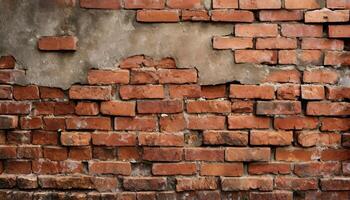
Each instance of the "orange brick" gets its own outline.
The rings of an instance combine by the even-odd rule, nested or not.
[[[90,70],[88,73],[88,80],[89,84],[95,85],[95,84],[99,85],[118,84],[125,84],[129,83],[129,71],[125,70],[118,70],[114,71],[110,70]]]
[[[41,37],[38,42],[38,46],[39,50],[47,51],[51,51],[70,50],[76,50],[77,48],[77,38],[73,36],[43,36],[45,37]]]
[[[278,25],[276,24],[237,24],[235,27],[235,36],[244,37],[276,37],[278,34]]]
[[[308,11],[305,13],[305,22],[308,23],[317,23],[336,22],[348,22],[349,20],[349,12],[346,10],[336,10],[334,11],[326,9],[324,9],[320,10]]]
[[[236,63],[246,63],[265,64],[277,64],[278,51],[262,50],[236,50],[235,53],[235,59]]]
[[[216,49],[243,49],[252,48],[253,46],[253,39],[251,38],[243,38],[225,37],[214,37],[213,40],[213,48]]]
[[[259,17],[260,21],[269,21],[273,22],[278,21],[297,21],[302,20],[304,16],[302,11],[298,10],[261,10],[259,13]]]
[[[280,9],[281,7],[281,0],[267,0],[263,1],[259,0],[240,0],[239,3],[240,10],[241,9]]]
[[[211,13],[211,19],[212,21],[231,22],[253,22],[254,20],[254,16],[253,12],[240,10],[213,10]]]
[[[231,84],[230,87],[230,97],[233,98],[246,99],[244,98],[251,99],[274,99],[275,95],[274,87],[273,86],[263,85],[257,86],[259,85],[235,85]]]
[[[322,37],[323,35],[323,27],[320,25],[314,25],[296,24],[282,24],[281,27],[282,27],[281,32],[283,36],[290,37]]]
[[[213,7],[214,9],[221,8],[238,8],[238,0],[213,0]]]
[[[165,0],[124,0],[124,7],[127,9],[163,9],[165,6]]]
[[[180,15],[178,11],[176,10],[138,10],[137,13],[137,21],[144,22],[176,22],[180,21]]]

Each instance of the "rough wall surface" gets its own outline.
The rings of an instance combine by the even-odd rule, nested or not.
[[[350,0],[70,0],[0,0],[0,199],[89,199],[93,200],[118,199],[273,199],[350,199],[350,43]]]

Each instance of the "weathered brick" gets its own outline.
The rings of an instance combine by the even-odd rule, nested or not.
[[[278,25],[276,24],[237,24],[235,27],[235,36],[244,37],[276,37],[278,34]]]
[[[32,100],[39,99],[39,88],[37,86],[33,85],[28,85],[30,86],[14,86],[13,89],[13,95],[16,100]]]
[[[330,38],[346,38],[350,37],[350,25],[331,25],[329,26],[328,27],[328,33]]]
[[[183,21],[209,21],[210,19],[209,12],[206,10],[183,10],[182,13],[181,17]]]
[[[297,134],[297,139],[299,144],[304,147],[321,146],[327,146],[331,147],[340,145],[341,141],[341,135],[336,133],[320,133],[316,131],[303,131]]]
[[[350,99],[350,87],[334,86],[326,86],[327,99],[334,100]]]
[[[277,199],[292,200],[293,198],[293,192],[285,191],[276,191],[272,192],[251,192],[249,195],[250,199],[254,199],[269,200],[279,200]]]
[[[345,131],[350,130],[350,120],[346,118],[322,118],[321,121],[321,130],[324,131]]]
[[[226,97],[226,85],[210,85],[206,86],[201,86],[201,94],[200,96],[207,99],[223,98]]]
[[[313,160],[317,158],[317,153],[318,153],[315,149],[311,149],[293,148],[277,148],[276,151],[275,159],[278,161],[290,161],[294,162],[301,161],[309,161]]]
[[[92,134],[92,143],[95,145],[114,146],[133,146],[137,144],[136,138],[136,134],[130,133],[110,132],[96,132]]]
[[[303,99],[314,100],[321,100],[325,98],[325,90],[323,85],[302,85],[301,88],[301,95]]]
[[[307,11],[305,14],[305,22],[310,23],[317,23],[336,22],[348,22],[349,20],[349,12],[346,10],[337,10],[333,11],[325,8],[325,9],[311,11]]]
[[[141,70],[139,69],[132,69],[130,73],[130,83],[133,84],[155,84],[159,82],[158,77],[157,71],[150,69],[152,70],[146,69],[147,70],[143,69]]]
[[[152,173],[155,175],[191,175],[195,174],[197,170],[196,168],[196,164],[191,162],[181,162],[179,163],[156,163],[152,165]]]
[[[350,64],[350,51],[345,51],[341,52],[335,51],[326,51],[325,55],[324,64],[327,65],[332,65],[345,66],[349,66]]]
[[[127,70],[113,70],[115,71],[109,70],[89,70],[87,80],[88,78],[88,83],[92,85],[100,85],[119,84],[125,84],[129,83],[129,71]]]
[[[163,177],[124,177],[123,180],[123,185],[124,189],[132,191],[135,191],[154,190],[158,191],[161,190],[165,190],[167,186],[167,179]]]
[[[256,49],[296,49],[297,47],[297,40],[292,38],[289,38],[279,37],[277,38],[258,38],[256,42]]]
[[[2,85],[4,86],[0,86],[0,99],[12,99],[13,97],[13,90],[12,86]]]
[[[251,176],[253,177],[249,177],[229,178],[224,178],[226,177],[221,178],[221,183],[223,192],[224,191],[241,191],[254,190],[265,191],[269,191],[273,190],[273,178],[271,177],[257,177]]]
[[[168,132],[172,132],[183,131],[186,127],[186,122],[184,117],[183,114],[177,114],[173,115],[161,116],[159,122],[161,132],[162,131]]]
[[[189,115],[187,119],[187,127],[188,129],[197,130],[203,130],[210,129],[214,130],[219,129],[224,129],[225,125],[226,118],[225,116],[207,115],[200,115],[194,116],[196,115]]]
[[[307,107],[306,113],[309,115],[320,116],[333,116],[350,115],[350,103],[344,102],[308,102]]]
[[[295,191],[302,190],[313,190],[318,188],[318,180],[314,178],[305,178],[289,177],[283,176],[285,177],[280,176],[275,178],[275,187],[276,189],[293,190],[297,190]]]
[[[0,103],[0,114],[29,114],[30,112],[31,107],[30,103],[25,102],[3,101],[1,102]]]
[[[254,16],[253,12],[241,10],[212,10],[211,13],[211,19],[212,21],[225,22],[253,22],[254,20]]]
[[[125,100],[132,99],[140,99],[147,98],[151,99],[164,98],[165,94],[164,93],[164,87],[161,85],[125,85],[120,87],[120,94],[121,98]]]
[[[322,176],[328,176],[339,175],[341,170],[341,166],[340,163],[334,162],[312,162],[310,163],[296,163],[294,167],[294,173],[299,176],[302,177]]]
[[[301,102],[297,101],[274,101],[268,102],[262,101],[258,101],[257,104],[257,108],[256,113],[259,115],[290,115],[297,114],[301,113]]]
[[[180,99],[185,98],[196,98],[201,97],[201,86],[192,84],[188,84],[190,85],[169,85],[168,87],[170,98]]]
[[[107,100],[111,99],[112,92],[112,88],[109,86],[81,86],[75,85],[71,87],[69,91],[69,97],[72,99],[79,99],[98,100]]]
[[[144,146],[184,146],[184,134],[182,133],[160,133],[162,134],[156,133],[139,133],[138,139],[139,143],[139,145]]]
[[[319,38],[303,38],[302,41],[302,49],[307,49],[330,50],[343,50],[344,46],[344,41],[340,40],[333,39]]]
[[[221,8],[238,8],[238,0],[213,0],[213,7],[214,9]]]
[[[115,130],[140,131],[155,131],[157,128],[157,119],[153,117],[116,117],[114,123],[114,128]]]
[[[0,129],[13,129],[18,127],[18,117],[16,116],[9,116],[1,115],[0,118]]]
[[[319,123],[317,118],[310,117],[294,116],[289,116],[285,117],[278,117],[274,119],[274,127],[277,129],[291,130],[312,129],[316,129]]]
[[[169,8],[178,9],[198,9],[203,7],[202,4],[201,0],[167,0],[167,4],[166,4]]]
[[[215,145],[223,145],[242,146],[247,146],[248,142],[248,132],[240,131],[204,131],[203,134],[203,142],[204,144]]]
[[[278,51],[266,50],[236,50],[235,53],[235,59],[236,63],[246,63],[265,64],[277,64]]]
[[[270,127],[271,120],[269,119],[271,118],[263,117],[258,117],[251,115],[232,115],[228,116],[228,128],[231,129],[266,129]]]
[[[92,150],[90,146],[79,146],[75,147],[70,147],[69,154],[68,153],[68,158],[73,160],[84,161],[92,159]],[[70,167],[69,165],[72,164],[68,162],[64,165],[68,172],[69,171],[74,171],[80,167],[75,167],[77,168],[75,170],[74,167]],[[77,165],[79,166],[79,164]]]
[[[179,100],[163,100],[157,101],[159,100],[155,100],[151,101],[138,101],[137,104],[137,112],[143,114],[165,113],[169,113],[170,114],[175,113],[179,113],[183,111],[183,102]]]
[[[80,2],[80,6],[83,8],[103,9],[110,9],[112,10],[119,9],[121,8],[120,1],[121,0],[81,0]]]
[[[62,132],[61,135],[61,144],[64,146],[85,146],[90,144],[91,136],[91,134],[90,133],[76,132]]]
[[[130,175],[131,173],[131,164],[126,162],[110,161],[92,161],[90,162],[89,163],[89,173],[92,174],[105,174],[124,175]]]
[[[34,189],[38,187],[37,177],[35,176],[27,175],[29,176],[21,176],[17,177],[17,186],[21,189]]]
[[[250,144],[253,145],[271,145],[280,146],[291,145],[291,144],[293,140],[293,132],[291,131],[269,131],[255,130],[250,132]]]
[[[31,162],[27,160],[10,160],[6,161],[6,168],[5,172],[9,174],[30,174],[32,171],[31,166]]]
[[[259,0],[240,0],[239,3],[240,10],[241,9],[280,9],[282,5],[281,4],[281,0],[267,0],[263,1]]]
[[[10,55],[3,55],[5,56],[0,56],[0,69],[13,69],[15,67],[16,61],[14,57]]]
[[[152,161],[178,161],[182,160],[183,152],[184,151],[180,148],[144,148],[143,153],[143,157],[142,155],[143,160]]]
[[[106,117],[68,117],[70,118],[66,118],[65,122],[66,122],[67,129],[78,130],[85,130],[89,129],[102,130],[111,130],[111,119]]]
[[[200,166],[200,175],[203,176],[242,176],[243,174],[243,164],[241,163],[202,163]]]
[[[136,104],[135,102],[117,101],[104,101],[106,102],[101,102],[101,105],[100,110],[102,114],[120,116],[135,116],[135,112]]]
[[[58,88],[46,87],[39,87],[40,93],[40,98],[45,99],[62,99],[66,96],[65,95],[62,89]]]
[[[39,50],[48,51],[59,51],[63,50],[68,51],[66,50],[73,51],[77,50],[77,43],[78,39],[76,37],[72,36],[42,36],[38,41],[38,46]]]
[[[184,153],[185,155],[185,160],[198,161],[198,160],[207,161],[224,161],[224,149],[214,148],[187,148]]]
[[[42,157],[42,150],[41,146],[37,145],[20,145],[22,146],[18,146],[17,151],[17,156],[18,158],[27,159],[37,159],[41,157]]]
[[[231,110],[231,103],[228,101],[221,101],[212,100],[208,101],[188,101],[187,104],[186,108],[188,113],[229,113]]]
[[[179,12],[176,10],[138,10],[136,15],[137,21],[144,22],[178,22],[180,19]]]
[[[43,126],[43,122],[41,117],[36,117],[32,116],[34,117],[26,116],[28,117],[21,117],[20,120],[20,125],[22,129],[41,129]],[[14,123],[16,123],[15,121]]]
[[[319,25],[314,25],[296,24],[282,24],[281,27],[282,28],[281,31],[282,35],[288,37],[322,37],[323,33],[323,27]]]
[[[78,115],[97,115],[99,112],[99,107],[97,103],[93,102],[78,102],[78,103],[75,107],[75,113]]]
[[[270,148],[237,148],[239,147],[235,148],[234,147],[230,148],[226,148],[225,156],[225,160],[228,161],[242,161],[246,162],[251,161],[269,161],[270,159],[270,155],[271,151]]]
[[[271,22],[280,21],[297,21],[302,20],[304,16],[302,11],[298,10],[261,10],[259,13],[259,17],[260,21],[273,21]]]
[[[142,55],[134,55],[136,56],[132,56],[124,59],[119,63],[119,67],[123,69],[139,68],[143,63],[145,61],[145,57]]]
[[[277,99],[286,100],[297,100],[300,95],[300,85],[290,84],[286,84],[279,86],[277,89]]]
[[[231,109],[232,113],[252,113],[254,110],[254,102],[252,101],[247,101],[241,100],[243,101],[237,100],[236,100],[232,102]]]
[[[350,150],[348,149],[326,149],[321,152],[321,160],[324,161],[345,161],[350,159]]]
[[[7,84],[11,84],[24,82],[22,81],[27,79],[25,79],[25,74],[24,70],[1,70],[0,73],[0,83]]]
[[[93,188],[93,184],[90,176],[83,176],[85,175],[77,176],[58,176],[46,175],[42,175],[38,177],[41,188],[50,189],[54,189],[52,188],[59,189],[91,189]]]
[[[197,178],[176,178],[176,191],[180,192],[182,191],[201,190],[213,190],[217,189],[217,182],[215,177],[201,177]]]
[[[343,190],[345,191],[350,189],[350,179],[348,178],[338,177],[340,178],[337,177],[333,178],[327,178],[321,179],[320,186],[321,184],[321,189],[325,191],[339,190]]]
[[[281,68],[283,69],[275,69],[270,71],[264,82],[281,83],[300,83],[301,81],[301,74],[298,70],[294,69],[285,69]],[[280,53],[283,51],[280,51],[279,54],[280,56]]]
[[[275,95],[274,87],[273,86],[265,85],[235,85],[231,84],[230,87],[230,96],[231,98],[248,99],[274,99]]]
[[[43,152],[44,158],[46,158],[50,160],[57,161],[61,161],[66,160],[68,156],[68,152],[67,148],[63,147],[53,146],[49,146],[51,147],[45,147],[43,148]]]
[[[338,82],[339,76],[337,71],[330,70],[324,69],[314,69],[312,70],[304,71],[303,80],[304,82],[309,83],[320,83],[327,84],[325,83],[332,84]]]
[[[40,130],[34,130],[36,131],[32,131],[32,144],[45,145],[56,145],[58,141],[58,134],[55,132],[46,131]]]
[[[268,174],[290,174],[292,169],[290,164],[286,163],[282,163],[276,162],[275,163],[271,162],[269,163],[249,163],[248,168],[248,173],[251,174],[257,175]]]
[[[350,8],[350,4],[349,0],[327,0],[327,6],[328,8],[341,9],[348,9]]]

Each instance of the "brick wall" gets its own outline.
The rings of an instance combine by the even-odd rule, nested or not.
[[[72,85],[68,90],[37,85],[19,85],[16,81],[26,76],[25,71],[17,68],[14,56],[4,55],[0,59],[0,199],[200,199],[334,199],[345,200],[350,198],[350,88],[343,73],[350,65],[349,39],[350,35],[349,14],[350,0],[213,0],[209,11],[202,0],[80,0],[79,4],[73,0],[57,2],[87,9],[137,9],[136,20],[140,22],[176,22],[185,21],[232,22],[233,32],[231,36],[213,36],[213,50],[232,49],[235,63],[249,63],[288,67],[275,70],[260,84],[246,85],[235,82],[211,86],[200,85],[196,68],[178,68],[173,58],[154,59],[144,55],[136,55],[126,58],[113,69],[89,69],[85,83]],[[67,36],[43,36],[38,41],[38,50],[44,53],[55,51],[72,53],[78,49],[78,38],[73,35]]]

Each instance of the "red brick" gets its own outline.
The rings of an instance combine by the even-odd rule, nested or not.
[[[233,101],[231,107],[232,113],[252,113],[254,110],[254,102],[252,101],[245,101],[235,100],[237,101]]]
[[[135,161],[135,160],[137,161],[141,159],[141,154],[139,150],[137,148],[133,147],[119,147],[118,150],[118,159],[124,161],[129,161],[127,160]],[[111,158],[114,159],[114,158],[115,157]]]
[[[139,68],[141,64],[142,65],[145,60],[144,56],[140,55],[135,55],[137,56],[133,56],[126,58],[119,63],[119,67],[123,69],[138,68]]]
[[[111,130],[111,119],[107,117],[71,117],[66,119],[66,123],[67,129],[78,130],[94,129],[95,130]]]
[[[99,112],[99,107],[97,103],[93,102],[78,102],[78,103],[75,108],[75,113],[78,115],[97,115]]]
[[[13,95],[11,94],[13,94],[13,90],[12,86],[2,85],[4,86],[0,86],[0,99],[12,99]]]
[[[207,86],[201,86],[201,93],[200,97],[202,97],[208,99],[222,98],[226,97],[226,85],[209,85]]]
[[[324,6],[323,4],[325,3],[324,0],[285,0],[285,8],[290,9],[316,9],[320,8]]]
[[[10,55],[5,55],[7,56],[1,56],[0,59],[0,69],[11,69],[15,68],[16,61],[14,57]]]
[[[341,166],[340,163],[334,162],[314,162],[310,163],[296,163],[294,167],[294,173],[300,177],[320,176],[326,176],[339,175],[341,170]]]
[[[38,46],[39,50],[48,51],[59,51],[63,50],[65,51],[70,50],[68,51],[73,51],[77,50],[77,43],[78,39],[76,37],[72,36],[42,36],[38,41]]]
[[[120,116],[135,116],[135,112],[136,104],[135,102],[119,101],[104,101],[106,102],[101,102],[101,105],[100,110],[102,114]]]
[[[184,146],[184,134],[182,133],[139,133],[138,139],[139,145],[144,146]]]
[[[213,38],[213,48],[216,49],[242,49],[253,48],[253,39],[251,38],[246,38],[228,37],[219,37],[217,36]]]
[[[350,150],[348,149],[326,149],[321,152],[321,160],[324,161],[345,161],[350,159]]]
[[[246,63],[265,64],[276,64],[277,62],[278,53],[277,51],[263,50],[236,50],[235,53],[235,59],[236,63]]]
[[[346,118],[322,118],[321,121],[321,130],[324,131],[345,131],[350,130],[350,120]]]
[[[58,134],[55,132],[45,131],[39,130],[35,130],[37,131],[32,131],[32,144],[45,145],[56,145],[58,141]]]
[[[111,99],[112,92],[112,88],[109,86],[82,86],[74,85],[76,86],[72,86],[69,91],[69,97],[72,99],[79,99],[98,100],[107,100]]]
[[[350,37],[350,25],[330,25],[329,27],[328,25],[329,37],[332,38],[346,38]]]
[[[275,187],[276,189],[293,190],[297,191],[302,190],[310,190],[317,189],[318,187],[318,180],[314,178],[303,178],[280,176],[282,177],[276,177],[275,180]]]
[[[305,22],[308,23],[317,23],[336,22],[348,22],[349,20],[349,12],[346,10],[337,10],[333,11],[328,9],[320,9],[322,10],[307,11],[305,14]]]
[[[79,147],[71,147],[68,155],[69,159],[81,161],[90,160],[92,159],[92,148],[89,146],[81,146]],[[67,165],[68,170],[72,170],[71,169],[69,165],[71,163],[67,163],[68,167]]]
[[[314,100],[321,100],[325,98],[325,93],[324,86],[320,85],[302,85],[301,89],[302,93],[302,97],[303,99]]]
[[[162,131],[168,132],[172,132],[183,131],[186,127],[186,122],[184,117],[183,114],[175,114],[177,115],[172,115],[162,116],[161,115],[159,123],[161,132]]]
[[[322,65],[323,63],[323,56],[321,51],[317,50],[302,50],[297,52],[297,64],[300,65]]]
[[[65,118],[61,117],[45,117],[43,118],[44,124],[44,130],[56,131],[62,129],[60,130],[64,130],[66,126],[65,123]]]
[[[349,0],[327,0],[327,6],[328,8],[343,9],[348,9],[350,8],[350,4]]]
[[[62,132],[61,135],[61,144],[64,146],[85,146],[90,144],[91,136],[91,134],[90,133],[76,132]]]
[[[52,161],[40,159],[38,160],[36,160],[32,161],[32,169],[34,173],[43,174],[56,174],[60,172],[61,171],[61,167],[57,161]]]
[[[341,135],[336,133],[320,133],[316,131],[303,131],[299,133],[298,132],[297,139],[299,144],[304,147],[321,146],[326,146],[331,147],[340,145],[341,141]]]
[[[230,97],[233,98],[246,99],[244,98],[252,99],[256,99],[254,98],[261,99],[274,99],[275,95],[274,88],[273,86],[263,85],[257,86],[259,85],[235,85],[231,84],[230,87]]]
[[[187,10],[183,10],[181,16],[183,21],[209,21],[210,19],[209,12],[206,10],[190,10],[192,11]]]
[[[31,161],[23,160],[8,160],[10,161],[6,161],[6,168],[5,172],[9,174],[30,174],[32,172],[31,165]]]
[[[303,19],[303,12],[299,10],[261,10],[259,13],[259,17],[260,21],[273,21],[271,22],[280,21],[298,21]]]
[[[293,161],[291,162],[309,161],[317,159],[317,154],[318,152],[314,149],[307,149],[289,148],[277,148],[276,150],[275,159],[278,161]]]
[[[89,173],[92,174],[105,174],[124,175],[130,175],[131,173],[131,167],[130,163],[125,162],[107,161],[93,161],[89,162]]]
[[[203,143],[209,145],[223,145],[242,146],[247,146],[248,144],[248,132],[240,131],[204,131],[203,134]]]
[[[166,84],[167,83],[183,84],[186,83],[196,83],[197,81],[197,71],[194,69],[161,69],[158,71],[159,75],[159,79],[160,83]]]
[[[137,144],[136,135],[137,134],[129,133],[109,132],[96,132],[92,134],[92,143],[95,145],[114,146],[134,146]]]
[[[278,63],[281,64],[297,64],[298,60],[297,56],[297,51],[293,50],[280,50],[278,53]]]
[[[122,99],[139,99],[148,98],[152,99],[157,98],[164,98],[165,94],[164,93],[164,87],[161,85],[142,85],[138,86],[134,85],[126,85],[120,87],[120,95]]]
[[[294,69],[273,69],[275,70],[271,70],[268,75],[264,81],[264,82],[281,83],[300,83],[301,78],[301,74],[298,70]],[[279,54],[280,57],[281,54]]]
[[[143,114],[147,114],[166,113],[170,113],[168,114],[175,113],[179,113],[183,111],[183,102],[179,100],[163,100],[157,101],[159,100],[155,100],[153,101],[138,101],[137,104],[137,112]]]
[[[326,65],[331,65],[346,66],[350,66],[350,51],[339,52],[335,51],[326,51],[324,63]]]
[[[29,114],[30,112],[31,107],[29,103],[23,102],[17,102],[3,101],[1,102],[0,103],[0,114]]]
[[[242,161],[246,162],[255,161],[269,161],[271,152],[270,148],[260,148],[254,147],[256,148],[240,147],[232,147],[230,148],[226,148],[225,156],[225,160],[228,161]]]
[[[323,35],[323,27],[319,25],[314,25],[296,24],[282,24],[281,27],[282,27],[281,32],[283,36],[290,37],[322,37]]]
[[[296,85],[286,84],[284,85],[282,85],[277,88],[277,99],[288,100],[297,100],[300,95],[300,85]]]
[[[304,82],[309,83],[314,83],[333,84],[338,82],[338,78],[339,78],[338,72],[332,70],[322,69],[314,69],[312,70],[304,71],[303,80]]]
[[[214,9],[221,8],[238,8],[238,0],[213,0],[213,4],[212,5]]]
[[[293,132],[291,131],[268,131],[254,130],[250,132],[250,145],[264,145],[283,146],[287,146],[292,144],[293,140]]]
[[[279,37],[277,38],[258,38],[256,44],[256,49],[296,49],[297,47],[297,40],[292,38],[289,38]]]
[[[350,99],[350,87],[332,86],[326,86],[327,95],[327,99],[335,100]]]
[[[316,118],[310,117],[294,116],[290,116],[288,117],[279,117],[274,119],[274,127],[277,129],[292,130],[311,129],[316,129],[318,125],[318,119]]]
[[[263,117],[259,117],[251,115],[231,115],[229,116],[228,117],[228,129],[266,129],[270,127],[271,120],[269,119],[271,118]]]
[[[223,192],[224,191],[243,191],[254,190],[265,191],[269,191],[273,190],[273,178],[271,177],[257,177],[251,176],[253,177],[249,177],[229,178],[221,178],[221,183]]]
[[[201,177],[197,178],[176,178],[176,191],[180,192],[182,191],[201,190],[213,190],[217,189],[217,182],[215,177]]]
[[[126,177],[124,178],[123,179],[123,185],[126,190],[134,191],[153,190],[165,190],[167,186],[167,182],[166,178],[162,177]]]
[[[102,9],[109,9],[113,10],[122,8],[121,7],[120,2],[120,0],[80,0],[80,7],[85,8]]]
[[[176,22],[180,21],[180,16],[179,11],[175,10],[138,10],[137,13],[137,21],[144,22]]]
[[[13,129],[18,127],[18,117],[16,116],[8,116],[2,115],[4,116],[0,116],[0,129]]]
[[[131,118],[133,117],[117,117],[116,119],[115,117],[114,129],[116,130],[143,131],[155,131],[157,128],[157,119],[153,117],[137,117]]]
[[[118,84],[125,84],[129,83],[129,71],[127,70],[113,70],[115,71],[109,70],[89,70],[88,75],[88,83],[92,85],[99,85]]]
[[[31,131],[21,130],[12,130],[7,132],[7,144],[30,144],[31,142]]]
[[[227,22],[253,22],[254,20],[254,16],[253,12],[240,10],[212,10],[211,13],[211,19],[212,21]]]
[[[41,187],[41,188],[48,189],[54,189],[52,188],[59,189],[91,189],[93,188],[93,184],[90,176],[81,176],[83,175],[77,176],[56,176],[46,175],[44,176],[39,176],[39,183]]]
[[[200,166],[200,175],[203,176],[242,176],[243,174],[243,164],[241,163],[202,163]]]
[[[17,177],[17,184],[20,189],[36,189],[38,186],[37,177],[35,176],[27,175],[29,176],[25,175],[27,176],[21,176]]]
[[[173,175],[191,175],[195,174],[197,170],[196,167],[196,163],[181,162],[179,163],[156,163],[152,165],[152,174],[157,175],[168,175],[166,176]]]
[[[62,90],[59,88],[43,87],[41,87],[39,88],[40,92],[40,98],[45,99],[63,99],[65,96],[63,90]]]
[[[169,8],[182,9],[198,9],[203,7],[201,0],[167,0],[167,5]]]
[[[157,71],[153,70],[148,70],[150,69],[145,70],[143,69],[141,70],[137,69],[133,69],[135,70],[131,70],[130,77],[130,83],[133,84],[154,84],[158,83],[158,76]]]
[[[39,99],[39,91],[38,87],[33,85],[28,85],[30,86],[14,86],[13,89],[13,95],[16,100],[32,100]]]
[[[180,98],[178,99],[187,98],[196,98],[201,97],[201,86],[199,85],[195,85],[189,84],[191,85],[169,85],[168,87],[170,98]]]
[[[250,199],[254,199],[269,200],[276,200],[280,199],[289,200],[293,200],[293,192],[285,191],[276,191],[272,192],[251,192],[249,195]]]
[[[302,43],[302,49],[310,49],[329,50],[343,50],[344,46],[344,41],[340,40],[333,39],[317,38],[303,38]]]
[[[16,150],[17,150],[16,146],[10,146],[0,145],[0,159],[5,159],[16,158]]]
[[[37,159],[41,157],[42,157],[42,151],[41,146],[37,145],[20,145],[22,146],[18,146],[17,151],[17,156],[18,158],[27,159]]]
[[[350,115],[350,103],[344,102],[308,102],[307,107],[306,113],[309,115],[322,116],[322,115],[329,116],[333,116]]]
[[[41,129],[43,126],[43,122],[41,117],[32,117],[26,116],[28,117],[21,117],[20,120],[20,124],[22,129]]]
[[[2,188],[7,189],[5,188],[9,189],[12,188],[16,186],[16,178],[18,178],[14,175],[0,175],[0,181],[2,184]],[[4,194],[4,198],[6,198],[5,195],[7,194]],[[0,197],[2,197],[1,195]]]
[[[278,25],[276,24],[237,24],[235,27],[235,36],[238,37],[276,37],[278,34]]]
[[[75,110],[74,111],[75,107],[75,104],[72,102],[56,102],[53,104],[54,108],[54,115],[61,115],[74,114]]]
[[[152,161],[178,161],[182,160],[183,152],[184,151],[180,148],[144,148],[143,151],[143,160]]]
[[[239,3],[240,10],[241,9],[280,9],[282,5],[281,4],[281,0],[267,0],[263,1],[259,0],[240,0]]]
[[[163,9],[165,6],[165,0],[124,0],[124,7],[127,9]]]
[[[45,147],[43,148],[43,152],[44,158],[46,158],[50,160],[57,161],[62,161],[67,159],[68,155],[67,148],[54,146],[55,147]]]
[[[321,184],[321,189],[324,191],[341,190],[342,190],[346,191],[350,189],[350,179],[348,178],[338,177],[340,178],[337,177],[333,178],[325,178],[321,179],[320,186]]]
[[[204,115],[202,115],[194,116],[196,115],[191,115],[189,116],[188,117],[187,127],[188,129],[197,130],[203,130],[210,129],[214,130],[219,129],[224,129],[226,120],[225,116]]]
[[[224,161],[224,149],[214,148],[187,148],[184,153],[185,155],[185,160],[196,161]]]
[[[251,174],[257,175],[268,174],[290,174],[291,172],[291,165],[287,163],[281,163],[275,162],[277,163],[249,163],[248,166],[248,173]]]
[[[256,113],[259,115],[287,115],[300,114],[302,109],[301,108],[301,102],[297,101],[273,101],[269,102],[259,101],[257,102]]]
[[[187,112],[190,113],[227,113],[231,112],[231,103],[228,101],[223,101],[212,100],[208,101],[188,101],[187,104]]]

